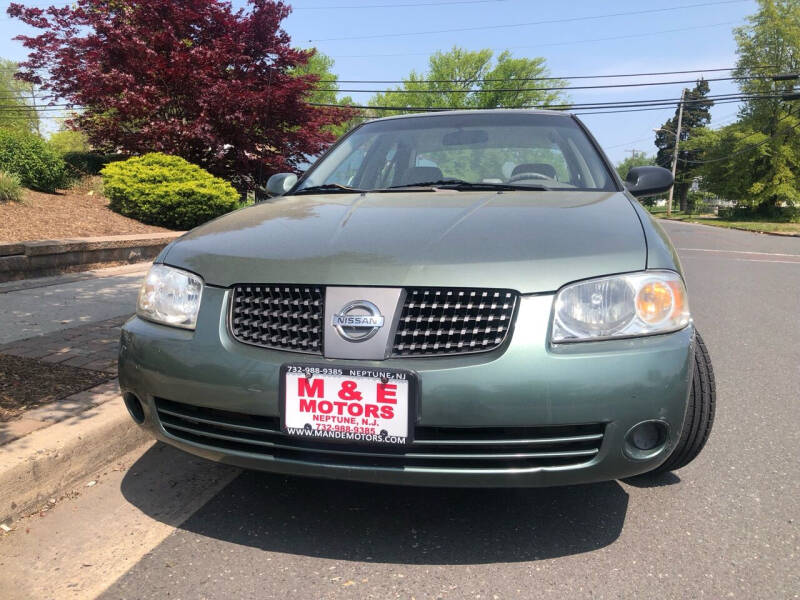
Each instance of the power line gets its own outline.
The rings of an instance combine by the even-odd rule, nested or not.
[[[701,68],[685,70],[650,72],[603,74],[590,75],[550,76],[523,78],[478,78],[471,81],[477,82],[535,81],[594,79],[625,78],[652,76],[678,75],[698,73],[727,72],[734,71],[738,67],[728,67],[724,68]],[[406,80],[354,80],[332,79],[320,79],[319,82],[332,83],[365,84],[399,84],[406,83]],[[465,81],[461,79],[422,79],[416,81],[423,83],[459,83]],[[774,66],[762,66],[751,68],[759,70],[774,69]],[[747,76],[754,78],[773,78],[772,74],[757,76]]]
[[[548,47],[554,47],[588,43],[653,37],[659,35],[707,29],[738,24],[735,20],[705,25],[660,30],[641,33],[595,38],[586,38],[575,40],[552,42],[530,45],[520,45],[508,46],[502,49],[492,49],[497,52],[510,49],[528,49]],[[381,53],[345,55],[338,55],[332,58],[338,59],[396,57],[419,56],[429,56],[440,49],[423,52]]]
[[[575,91],[600,89],[647,87],[667,85],[674,85],[695,83],[698,79],[680,80],[577,86],[557,86],[551,87],[475,89],[471,88],[426,90],[384,89],[350,89],[316,88],[316,92],[355,93],[386,93],[391,92],[415,94],[448,93],[488,93],[511,92],[540,91]],[[488,78],[472,80],[469,83],[509,83],[543,81],[548,81],[568,78],[546,77],[540,78],[519,78],[497,79]],[[59,98],[51,94],[37,94],[8,94],[0,96],[0,101],[26,100],[32,98],[38,100],[47,100]],[[635,77],[654,75],[672,74],[669,72],[651,73],[587,76],[573,76],[568,79]],[[721,81],[771,79],[774,75],[766,74],[741,78],[727,77],[708,78],[703,81]],[[412,83],[467,83],[463,80],[417,80]],[[384,80],[349,82],[353,83],[403,83]],[[714,69],[718,71],[726,71],[730,69]],[[66,103],[56,106],[68,106]],[[688,71],[693,73],[698,71]]]
[[[675,98],[653,98],[638,100],[617,100],[605,102],[594,102],[529,105],[528,108],[545,108],[565,110],[588,110],[618,108],[657,107],[670,107],[682,101]],[[711,95],[683,101],[685,105],[712,103],[725,103],[725,101],[741,101],[746,100],[783,98],[785,94],[781,93],[761,94],[748,94],[739,92],[735,93]],[[356,105],[350,104],[346,105],[334,103],[308,103],[313,106],[359,109],[408,111],[413,110],[423,111],[442,110],[452,110],[457,109],[452,107]],[[29,105],[17,106],[0,106],[0,111],[14,111],[18,112],[33,111],[47,111],[72,109],[80,105],[72,104],[59,104],[55,103],[39,107],[34,107]]]
[[[555,19],[519,23],[496,25],[484,25],[471,27],[421,31],[413,32],[387,33],[330,38],[309,39],[308,43],[335,41],[350,41],[360,39],[373,39],[393,37],[406,37],[422,35],[433,35],[445,33],[456,33],[461,32],[493,30],[552,24],[594,20],[612,18],[622,16],[633,16],[637,15],[661,13],[687,9],[723,5],[746,2],[750,0],[723,0],[719,1],[699,3],[635,11],[631,11]]]
[[[452,0],[454,1],[434,2],[422,2],[399,4],[346,5],[330,6],[292,6],[292,10],[324,10],[365,9],[388,8],[401,8],[427,6],[441,6],[458,5],[485,4],[505,2],[509,0]]]
[[[320,92],[349,93],[393,93],[426,94],[449,93],[491,93],[541,91],[575,91],[600,89],[647,87],[669,85],[689,84],[696,83],[697,79],[689,80],[676,80],[657,82],[648,82],[578,86],[539,87],[533,88],[503,88],[481,89],[468,88],[452,89],[424,89],[420,90],[392,89],[351,89],[317,88],[313,91]],[[505,83],[538,81],[538,78],[511,78],[509,79],[479,79],[467,82],[462,80],[418,80],[408,83],[462,83],[501,82]],[[730,81],[745,79],[749,80],[770,79],[771,75],[749,76],[744,78],[724,77],[702,79],[707,82]],[[33,98],[39,100],[44,100],[56,98],[52,95],[27,95],[22,98],[18,95],[10,95],[0,96],[0,100],[11,100]]]
[[[614,149],[643,141],[654,140],[654,135],[649,136],[640,138],[623,143],[610,146],[602,146],[606,150]],[[738,113],[731,113],[720,118],[720,121],[724,122],[726,120],[730,117],[734,116]],[[723,123],[718,122],[717,125],[722,125]],[[619,112],[617,111],[611,111],[614,112]]]
[[[776,121],[775,124],[776,125],[780,123],[793,116],[794,116],[791,108],[787,112],[787,114]],[[735,141],[740,142],[747,139],[759,134],[763,134],[764,133],[759,131],[755,131]],[[702,162],[716,162],[716,159],[711,161],[699,161]],[[794,129],[798,126],[800,126],[800,122],[798,125],[791,127]],[[762,144],[766,142],[763,142],[760,144],[755,145],[757,146]],[[685,162],[697,162],[695,161],[687,161]]]
[[[542,104],[538,105],[527,105],[515,108],[531,108],[561,110],[568,110],[579,109],[584,110],[610,108],[626,108],[663,106],[668,107],[678,104],[680,100],[673,98],[664,98],[632,101],[622,101],[583,103]],[[398,111],[445,111],[460,110],[460,108],[447,107],[413,106],[379,106],[325,103],[307,103],[312,106],[354,109]],[[710,102],[716,103],[728,100],[738,101],[754,99],[782,98],[784,94],[726,94],[724,95],[715,95],[693,100],[685,100],[683,104],[698,104]],[[490,110],[490,108],[476,108],[472,110]]]
[[[292,6],[292,11],[312,10],[310,11],[323,10],[372,9],[393,8],[409,8],[431,6],[473,5],[478,4],[495,4],[510,1],[508,0],[451,0],[453,1],[435,2],[420,2],[401,4],[382,4],[319,6]],[[40,6],[49,6],[50,2],[40,3],[25,2],[26,5],[35,7]],[[5,17],[0,20],[10,20],[10,17]]]
[[[321,89],[314,90],[321,92],[352,93],[398,93],[402,94],[477,93],[521,92],[530,91],[557,91],[566,90],[570,91],[600,89],[645,87],[667,85],[689,84],[696,83],[696,79],[689,80],[678,80],[659,82],[649,82],[579,86],[540,87],[534,88],[500,88],[478,89],[471,88],[449,89]],[[704,79],[704,81],[731,81],[741,79],[730,77]],[[524,79],[507,79],[504,83],[509,83],[519,81],[523,83]],[[764,75],[745,78],[749,79],[765,79]],[[424,82],[415,80],[407,82],[413,84]],[[466,81],[462,83],[474,83]]]
[[[684,164],[688,163],[693,164],[702,164],[720,162],[728,159],[732,156],[735,156],[761,146],[769,142],[770,138],[758,143],[750,145],[747,147],[735,152],[726,154],[725,156],[706,160],[700,160],[680,159]],[[612,146],[604,146],[605,149],[613,149],[637,142],[652,139],[651,137],[647,137]],[[756,131],[735,141],[738,143],[759,134],[763,134],[763,132]],[[793,115],[790,110],[788,114],[778,120],[776,124],[785,120]],[[799,123],[791,128],[794,130],[800,127]]]
[[[623,143],[610,146],[603,146],[603,149],[606,150],[613,149],[625,146],[631,144],[653,139],[653,136],[648,136],[650,137],[640,138]]]
[[[461,110],[457,108],[443,107],[413,107],[405,106],[389,107],[358,105],[344,105],[328,103],[308,103],[312,106],[364,110],[393,111],[408,111],[429,112]],[[576,108],[580,111],[586,110],[592,112],[575,112],[576,115],[591,114],[607,114],[637,112],[671,109],[678,101],[674,101],[653,105],[643,105],[649,108],[629,108],[621,110],[601,110],[604,106],[594,109],[590,106]],[[51,111],[51,107],[6,107],[0,106],[0,112],[19,113],[25,113]],[[519,108],[534,108],[558,110],[571,110],[576,106],[564,105],[555,106],[549,105],[529,105]],[[738,103],[740,99],[728,99],[730,100],[715,101],[715,105]],[[52,112],[71,110],[64,108],[52,108]],[[638,106],[634,104],[619,104],[618,106]],[[473,109],[477,110],[487,110],[485,109]],[[73,106],[72,110],[76,110]]]
[[[610,79],[626,77],[653,77],[663,75],[685,75],[689,73],[717,73],[723,71],[733,71],[737,67],[725,67],[710,69],[692,69],[685,71],[655,71],[647,73],[618,73],[598,75],[549,75],[545,77],[518,77],[496,78],[482,78],[470,80],[477,82],[496,82],[501,83],[505,81],[552,81],[556,79]],[[320,79],[320,83],[406,83],[406,79]],[[418,79],[416,83],[462,83],[464,79]],[[771,75],[760,75],[759,77],[771,78]],[[771,69],[774,67],[758,67],[762,69]]]
[[[684,159],[682,162],[692,164],[706,164],[719,162],[729,160],[731,156],[736,156],[762,146],[770,142],[772,139],[769,135],[765,140],[734,152],[729,153],[722,157],[705,160],[694,160]],[[736,141],[738,142],[761,132],[756,132]],[[800,122],[789,129],[796,130],[800,127]],[[787,115],[778,121],[779,122],[791,115]]]
[[[477,82],[535,81],[569,80],[592,79],[627,78],[653,76],[676,75],[733,71],[738,67],[726,67],[724,68],[698,68],[686,70],[628,73],[600,74],[591,75],[549,76],[522,78],[480,78],[471,80]],[[374,84],[402,84],[407,80],[355,80],[333,79],[320,79],[320,83]],[[417,81],[423,83],[459,83],[465,81],[457,79],[423,79]],[[742,79],[755,78],[753,79],[763,78],[767,79],[772,78],[773,73],[759,76],[747,76]],[[774,66],[760,66],[750,68],[756,70],[774,69]],[[0,70],[8,70],[15,71],[19,69],[0,67]]]
[[[509,49],[529,49],[547,47],[553,47],[598,42],[641,38],[645,38],[663,34],[684,32],[738,24],[735,20],[719,23],[689,27],[660,30],[636,34],[630,34],[597,38],[587,38],[576,40],[543,43],[532,45],[519,45],[509,46],[502,49],[492,49],[493,51],[498,52]],[[337,55],[333,58],[337,59],[350,58],[371,58],[417,56],[428,56],[438,51],[438,49],[425,52],[416,52],[369,54]]]
[[[38,107],[28,106],[20,107],[4,106],[0,106],[0,113],[8,112],[9,113],[20,113],[43,112],[62,112],[67,109],[67,105],[63,105],[63,107],[59,107],[59,104],[54,106]],[[74,108],[70,108],[70,110],[74,110]]]
[[[590,112],[578,112],[572,113],[577,116],[588,115],[617,114],[624,113],[642,112],[661,110],[672,110],[677,102],[649,108],[620,109],[622,110],[594,110]],[[735,99],[729,100],[715,101],[714,105],[716,106],[724,104],[737,103],[741,102],[741,100]]]

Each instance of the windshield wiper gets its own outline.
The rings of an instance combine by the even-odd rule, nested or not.
[[[470,191],[474,190],[509,191],[527,190],[540,191],[546,191],[551,188],[540,184],[526,185],[484,182],[470,182],[462,180],[449,179],[400,185],[373,191],[378,191],[383,192],[387,191],[410,190],[417,188],[433,188],[450,189]]]
[[[545,191],[551,189],[540,184],[532,185],[520,185],[500,183],[470,182],[463,180],[449,179],[407,184],[372,190],[365,190],[338,184],[325,184],[299,189],[292,195],[327,193],[352,193],[375,192],[420,191],[426,191],[434,189],[451,189],[461,191],[517,191],[522,190]]]
[[[293,195],[324,193],[359,193],[367,191],[338,184],[324,184],[322,185],[312,186],[300,189],[294,192]]]

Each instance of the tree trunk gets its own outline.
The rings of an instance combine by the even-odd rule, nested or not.
[[[688,202],[688,198],[689,184],[684,183],[680,183],[676,185],[676,190],[678,194],[680,202],[680,210],[685,213],[689,210]]]

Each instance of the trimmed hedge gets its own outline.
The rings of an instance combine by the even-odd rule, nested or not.
[[[176,229],[190,229],[239,207],[239,195],[230,183],[213,176],[205,170],[178,157],[157,153],[153,153],[110,164],[101,170],[105,195],[110,199],[110,209],[145,223]]]
[[[800,207],[757,206],[755,207],[739,206],[732,207],[719,207],[717,216],[721,219],[735,221],[758,221],[781,222],[800,222]]]
[[[38,136],[28,133],[22,133],[5,130],[0,130],[0,169],[17,175],[20,179],[22,185],[29,188],[46,192],[54,192],[58,188],[64,187],[69,184],[69,179],[64,161],[55,149]]]

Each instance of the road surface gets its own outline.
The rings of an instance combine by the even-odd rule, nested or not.
[[[0,589],[14,597],[109,598],[257,598],[261,599],[360,598],[797,598],[800,594],[800,257],[800,239],[775,237],[676,223],[666,223],[688,276],[694,318],[710,349],[717,376],[719,401],[716,425],[706,450],[697,461],[679,472],[646,482],[613,482],[569,488],[521,490],[458,490],[401,488],[287,478],[209,464],[159,444],[136,453],[71,499],[60,500],[46,515],[18,522],[16,531],[0,541]]]

